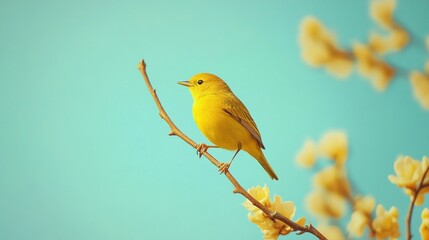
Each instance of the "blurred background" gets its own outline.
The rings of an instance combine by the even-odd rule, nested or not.
[[[197,142],[207,142],[194,123],[191,110],[192,98],[188,90],[176,84],[200,72],[211,72],[223,78],[251,112],[259,128],[266,147],[265,154],[281,180],[272,181],[255,160],[245,153],[240,153],[230,170],[245,188],[267,183],[272,193],[295,203],[297,207],[296,217],[306,216],[315,226],[319,221],[305,209],[305,198],[312,188],[312,171],[297,167],[295,157],[307,137],[317,139],[330,129],[342,129],[348,134],[350,152],[347,165],[350,177],[359,192],[371,195],[386,207],[395,206],[399,209],[402,237],[409,198],[386,178],[390,174],[394,174],[393,163],[399,154],[409,155],[419,160],[429,153],[429,113],[415,100],[406,74],[395,77],[385,92],[377,92],[360,74],[354,73],[345,81],[339,81],[321,69],[310,68],[301,58],[298,38],[301,19],[312,14],[335,32],[340,45],[347,49],[356,41],[365,41],[370,31],[376,27],[369,15],[369,1],[346,1],[336,0],[314,1],[301,0],[255,1],[168,1],[164,0],[118,1],[5,1],[0,3],[0,239],[10,240],[89,239],[263,239],[260,230],[247,219],[247,211],[241,204],[244,200],[241,196],[232,194],[233,187],[205,158],[199,159],[192,148],[178,138],[168,136],[169,128],[159,117],[157,109],[137,69],[137,64],[143,57],[147,64],[148,74],[167,112],[180,129]],[[422,69],[429,55],[422,43],[429,32],[428,1],[424,0],[398,1],[395,18],[413,37],[412,42],[400,52],[390,54],[384,59],[407,71]],[[233,153],[215,148],[209,152],[222,161],[228,161]],[[421,210],[418,206],[414,212],[413,231],[417,234]],[[302,239],[313,238],[307,234]]]

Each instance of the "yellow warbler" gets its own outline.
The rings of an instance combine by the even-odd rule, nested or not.
[[[222,164],[219,168],[220,172],[225,172],[237,154],[241,149],[247,152],[259,162],[273,180],[278,178],[267,161],[261,149],[265,149],[258,129],[248,110],[244,105],[234,94],[226,83],[220,78],[215,75],[207,73],[202,73],[194,76],[189,80],[178,83],[189,88],[194,101],[193,106],[193,116],[196,123],[201,132],[216,146],[208,146],[204,144],[200,144],[197,149],[201,154],[209,148],[214,147],[218,147],[229,150],[236,150],[234,155],[229,164]]]

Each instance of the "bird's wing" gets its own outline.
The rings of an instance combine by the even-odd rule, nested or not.
[[[262,141],[260,133],[256,125],[249,112],[242,102],[235,96],[231,97],[233,98],[227,98],[224,103],[223,106],[223,110],[234,119],[239,122],[242,126],[250,132],[253,137],[258,141],[259,145],[262,149],[266,149],[265,148]]]

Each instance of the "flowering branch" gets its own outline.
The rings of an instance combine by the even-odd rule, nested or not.
[[[374,238],[374,237],[376,234],[376,232],[374,228],[371,223],[375,220],[374,219],[371,212],[373,210],[371,209],[372,210],[368,212],[364,212],[365,215],[368,220],[368,222],[367,226],[369,230],[369,238]],[[358,202],[356,198],[356,197],[349,198],[348,201],[349,204],[351,209],[352,209],[352,212],[357,211],[355,210],[359,211],[359,209],[355,206],[359,203]]]
[[[249,194],[238,182],[232,175],[228,169],[225,173],[225,175],[233,185],[234,187],[233,193],[238,193],[246,198],[254,205],[266,214],[272,221],[278,220],[286,224],[292,228],[297,234],[310,233],[320,239],[324,240],[328,239],[319,232],[319,231],[310,224],[307,226],[302,226],[289,219],[281,214],[266,207]],[[171,136],[177,136],[196,149],[199,145],[193,141],[193,140],[180,131],[170,118],[164,109],[157,95],[155,90],[152,86],[147,75],[146,70],[146,65],[143,59],[142,61],[137,65],[153,98],[159,110],[159,113],[161,117],[169,126],[171,130],[169,134]],[[213,164],[218,167],[220,166],[220,162],[207,152],[203,152],[203,155]]]
[[[369,234],[368,238],[374,238],[376,235],[376,230],[372,223],[374,222],[373,213],[375,206],[375,200],[371,195],[364,196],[356,192],[347,172],[346,164],[349,150],[347,136],[345,132],[341,130],[332,130],[325,133],[317,143],[312,139],[308,139],[296,157],[297,163],[303,167],[308,168],[312,168],[316,172],[313,181],[315,191],[308,195],[307,200],[308,210],[321,217],[333,220],[333,225],[339,225],[337,221],[345,215],[345,204],[348,203],[351,214],[347,229],[349,235],[355,237],[361,237],[367,227],[369,230]],[[318,157],[322,157],[330,159],[331,165],[323,168],[319,165]],[[341,238],[347,238],[342,235]],[[340,235],[336,238],[340,239]]]
[[[414,193],[412,200],[410,203],[409,209],[407,214],[406,223],[406,232],[407,236],[406,238],[407,240],[411,240],[412,236],[411,229],[411,223],[412,215],[416,200],[418,195],[421,190],[429,185],[429,184],[424,184],[424,181],[429,171],[429,166],[428,166],[423,174],[422,178],[417,188]]]

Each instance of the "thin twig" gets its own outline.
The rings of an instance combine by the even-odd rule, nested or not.
[[[310,233],[322,240],[328,239],[322,235],[318,230],[311,225],[306,226],[302,226],[289,219],[281,214],[266,207],[250,195],[238,182],[232,175],[228,169],[225,173],[225,175],[229,180],[235,188],[233,192],[238,193],[245,197],[254,205],[258,208],[262,210],[267,216],[274,220],[278,220],[286,224],[299,234],[306,233],[304,232]],[[143,59],[138,65],[138,67],[153,98],[158,108],[161,117],[168,124],[171,129],[169,135],[173,136],[177,136],[183,140],[194,148],[197,148],[198,145],[190,138],[180,131],[170,118],[164,109],[157,95],[155,90],[152,86],[147,75],[146,70],[146,65]],[[220,166],[220,162],[207,152],[203,152],[203,155],[213,164],[218,167]]]
[[[423,174],[422,179],[421,179],[417,188],[414,193],[412,200],[410,203],[409,209],[407,214],[406,223],[406,238],[407,240],[411,240],[412,237],[411,226],[412,215],[416,200],[419,193],[422,189],[428,185],[429,184],[424,184],[424,181],[429,171],[429,166],[428,166]]]

